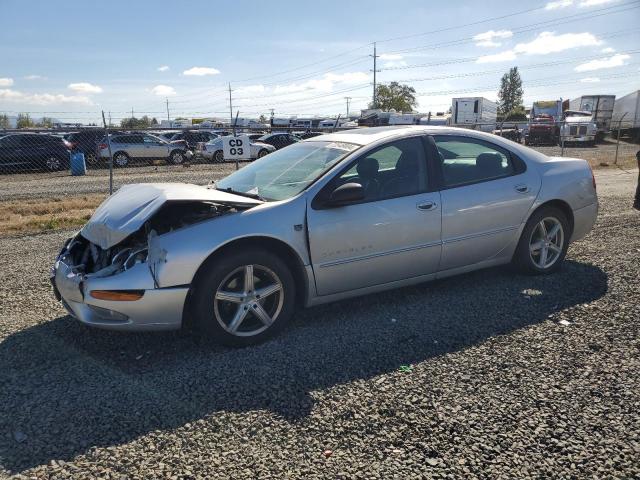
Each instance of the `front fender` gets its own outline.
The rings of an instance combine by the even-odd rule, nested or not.
[[[253,237],[268,237],[286,243],[296,252],[304,265],[310,264],[305,235],[305,206],[304,195],[288,201],[265,203],[250,209],[218,217],[155,237],[150,241],[148,262],[160,287],[167,287],[190,284],[201,264],[213,253],[233,241]]]

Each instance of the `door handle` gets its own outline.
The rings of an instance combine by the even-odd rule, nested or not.
[[[519,184],[514,187],[517,192],[522,193],[526,193],[529,191],[529,187],[528,186],[523,184]]]
[[[436,202],[430,201],[425,202],[420,204],[417,204],[417,209],[425,211],[434,210],[437,206]]]

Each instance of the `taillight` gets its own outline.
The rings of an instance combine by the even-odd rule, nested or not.
[[[101,143],[98,148],[102,150],[103,149],[107,149],[108,147],[109,146],[105,143]]]

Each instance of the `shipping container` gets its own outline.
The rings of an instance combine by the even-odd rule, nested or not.
[[[619,127],[622,135],[629,136],[640,139],[640,89],[615,100],[614,110],[612,119],[611,128],[615,132]]]
[[[454,126],[473,126],[479,130],[492,131],[495,127],[497,116],[497,103],[491,101],[482,97],[468,97],[464,98],[454,98],[452,101],[452,111],[451,124]]]
[[[569,110],[591,112],[598,129],[598,140],[601,140],[610,130],[615,101],[615,95],[585,95],[569,101]]]

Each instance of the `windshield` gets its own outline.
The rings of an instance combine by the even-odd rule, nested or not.
[[[349,153],[356,149],[358,145],[340,142],[311,141],[297,143],[263,157],[216,183],[216,188],[222,190],[229,189],[239,192],[257,195],[267,200],[283,200],[294,196],[303,190],[337,163]]]

